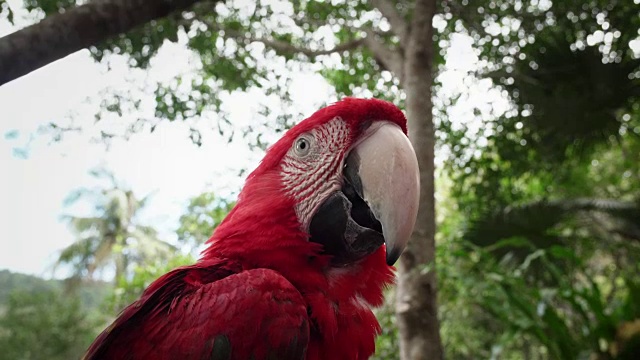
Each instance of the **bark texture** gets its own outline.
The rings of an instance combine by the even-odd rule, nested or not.
[[[394,73],[406,93],[406,108],[410,138],[416,152],[420,168],[421,188],[418,217],[412,237],[399,262],[398,283],[396,291],[396,312],[399,331],[400,355],[401,360],[443,359],[443,351],[439,330],[439,323],[437,309],[437,293],[435,263],[435,226],[434,165],[435,135],[432,111],[432,94],[434,49],[432,20],[436,10],[436,0],[416,0],[414,6],[409,24],[399,12],[394,0],[372,0],[372,5],[391,23],[391,30],[399,39],[399,46],[392,48],[376,39],[373,32],[368,33],[364,43],[373,54],[381,67]]]
[[[437,294],[435,264],[435,236],[434,157],[435,135],[432,112],[433,52],[433,32],[432,21],[436,8],[436,0],[416,0],[412,17],[409,38],[406,42],[404,68],[404,87],[406,94],[406,108],[410,138],[416,152],[420,167],[421,189],[418,217],[414,232],[406,250],[400,260],[396,304],[397,321],[399,328],[401,359],[405,360],[430,359],[443,359],[443,353],[439,331],[439,323],[437,311]]]
[[[62,13],[50,16],[38,23],[8,35],[0,39],[0,86],[21,76],[86,47],[97,44],[111,37],[128,31],[151,20],[164,17],[173,12],[186,9],[201,0],[93,0],[84,5],[72,9]]]

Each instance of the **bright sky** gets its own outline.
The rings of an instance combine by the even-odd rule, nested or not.
[[[171,240],[179,217],[183,213],[188,199],[207,190],[213,190],[226,196],[236,194],[243,181],[238,175],[239,169],[253,169],[261,157],[261,152],[253,152],[239,139],[229,144],[212,129],[204,134],[202,147],[195,146],[188,137],[188,124],[162,122],[153,134],[146,132],[135,135],[129,140],[115,140],[108,149],[102,144],[91,144],[90,139],[96,132],[69,135],[60,142],[51,144],[48,137],[37,134],[38,127],[51,121],[62,122],[71,114],[78,124],[88,124],[92,122],[101,100],[100,95],[105,89],[125,90],[131,87],[126,80],[168,79],[191,68],[189,52],[183,46],[168,44],[161,50],[149,72],[130,71],[121,59],[115,59],[110,70],[92,60],[86,49],[0,87],[0,230],[3,238],[0,242],[0,268],[50,277],[50,268],[58,252],[74,240],[65,223],[60,220],[61,215],[74,211],[81,214],[86,208],[64,208],[63,199],[76,188],[97,186],[97,181],[88,174],[89,170],[102,166],[112,171],[116,178],[132,188],[139,197],[153,193],[151,201],[142,216],[143,221],[159,229],[166,239]],[[470,39],[460,36],[452,41],[447,63],[448,71],[441,75],[443,93],[460,91],[465,75],[477,60],[471,48]],[[331,95],[331,89],[319,75],[311,73],[296,74],[293,86],[296,105],[306,114],[310,114]],[[256,117],[255,94],[234,94],[223,99],[234,123],[247,123]],[[469,95],[472,102],[485,104],[490,83],[483,83]],[[453,109],[452,115],[461,118],[473,118],[472,111],[467,109]],[[125,118],[106,123],[105,128],[131,122],[135,117],[125,114]],[[0,37],[15,30],[11,25],[0,19]],[[27,149],[26,156],[15,149]]]

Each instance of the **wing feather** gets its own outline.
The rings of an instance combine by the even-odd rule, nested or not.
[[[306,305],[300,293],[283,277],[275,271],[267,269],[255,269],[236,273],[234,268],[215,264],[215,266],[203,267],[199,265],[174,270],[152,284],[139,301],[126,308],[116,321],[100,335],[88,350],[85,359],[213,359],[237,360],[276,358],[282,360],[295,360],[304,359],[309,338],[309,326]]]

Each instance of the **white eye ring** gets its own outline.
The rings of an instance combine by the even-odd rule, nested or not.
[[[306,136],[301,136],[295,141],[294,146],[294,151],[296,155],[300,157],[304,157],[308,155],[310,153],[312,145],[312,141]]]

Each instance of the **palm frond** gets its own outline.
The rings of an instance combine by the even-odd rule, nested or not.
[[[104,218],[100,217],[81,217],[66,215],[61,218],[67,221],[75,233],[80,234],[92,230],[98,231],[100,229],[104,226]]]
[[[107,178],[110,182],[109,187],[92,191],[84,190],[77,191],[71,198],[76,201],[78,197],[91,195],[94,202],[95,215],[87,217],[69,216],[64,217],[76,234],[77,241],[62,251],[55,266],[67,264],[73,267],[75,277],[82,278],[91,278],[98,269],[108,267],[115,267],[116,273],[116,278],[126,274],[135,262],[143,263],[156,258],[166,258],[177,251],[175,247],[159,239],[156,230],[150,227],[138,224],[135,220],[136,215],[147,202],[148,196],[139,201],[130,189],[120,187],[113,175],[103,170],[97,170],[92,173],[98,178]]]
[[[611,136],[618,137],[621,123],[618,117],[619,111],[634,102],[629,100],[640,95],[640,80],[628,75],[637,71],[640,67],[640,60],[625,56],[619,61],[603,62],[603,55],[598,47],[590,46],[580,50],[572,47],[576,40],[561,30],[551,28],[536,37],[536,43],[528,45],[527,58],[516,63],[514,71],[510,73],[497,72],[489,76],[495,79],[512,79],[503,85],[518,96],[514,101],[523,109],[531,109],[530,114],[523,115],[514,120],[524,123],[523,137],[548,160],[563,160],[572,152],[576,155],[580,155],[595,144],[609,141]]]
[[[573,216],[588,212],[596,212],[604,214],[620,222],[629,234],[640,234],[640,207],[637,203],[606,199],[578,198],[573,199],[545,200],[510,206],[487,213],[470,222],[465,232],[465,239],[477,245],[484,246],[492,245],[502,240],[512,238],[524,238],[538,248],[545,248],[562,243],[562,239],[551,230],[559,224]]]

